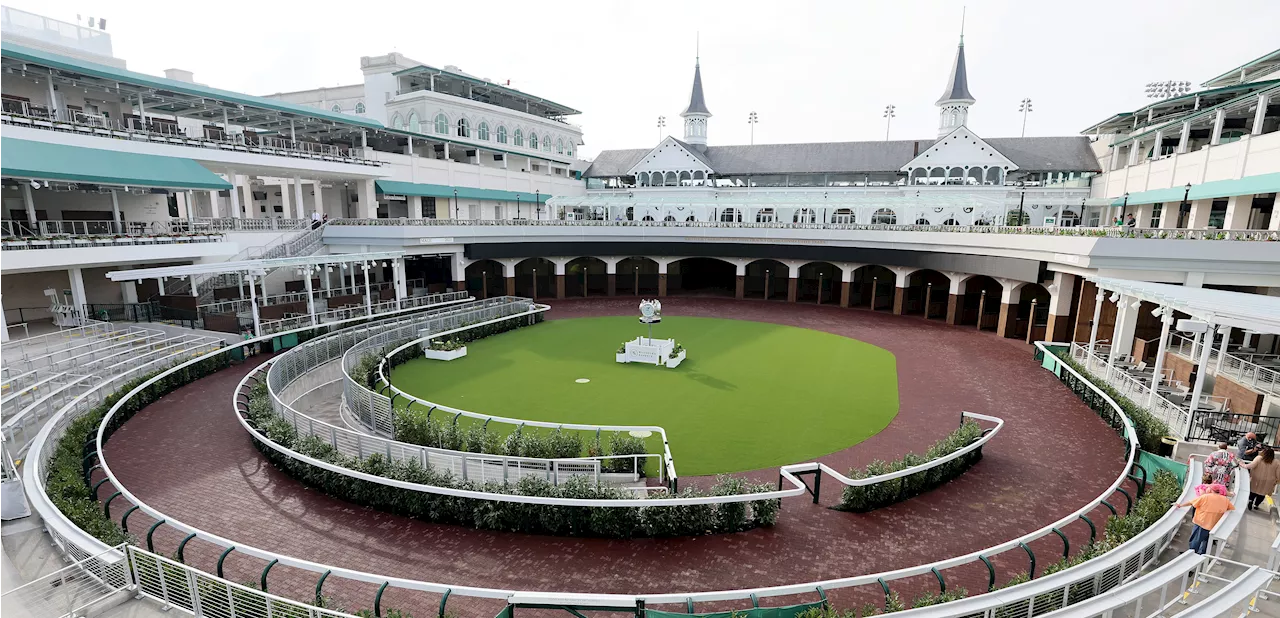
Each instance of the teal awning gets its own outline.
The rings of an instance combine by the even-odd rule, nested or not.
[[[457,197],[461,199],[498,201],[512,201],[531,202],[537,201],[544,202],[551,196],[546,193],[522,192],[431,184],[415,183],[399,181],[375,180],[377,192],[385,194],[411,196],[449,198]]]
[[[14,178],[176,189],[194,189],[217,190],[231,189],[232,185],[191,159],[132,153],[88,148],[2,137],[0,141],[0,175]]]
[[[1271,173],[1245,177],[1240,179],[1214,181],[1191,186],[1189,194],[1185,186],[1131,193],[1127,201],[1128,205],[1180,202],[1184,199],[1184,193],[1189,201],[1244,195],[1262,194],[1280,192],[1280,173]],[[1113,206],[1122,206],[1125,202],[1124,197],[1115,199],[1112,203]]]

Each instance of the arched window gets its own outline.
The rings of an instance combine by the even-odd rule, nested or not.
[[[676,218],[672,215],[669,214],[664,217],[664,222],[676,222]]]
[[[641,172],[636,175],[636,180],[637,186],[643,187],[648,186],[649,181],[649,177],[647,172]]]
[[[770,223],[774,222],[776,218],[774,208],[763,208],[757,211],[756,218],[756,223]]]
[[[339,113],[342,111],[340,105],[336,104],[335,104],[331,107],[331,111]]]
[[[529,147],[534,150],[538,150],[539,142],[538,137],[536,133],[532,132],[529,135]]]
[[[685,221],[688,222],[692,222],[696,221],[696,217],[693,215],[688,215]]]
[[[508,135],[506,127],[500,124],[496,131],[497,137],[497,143],[507,144]]]
[[[564,154],[564,142],[562,139],[558,139],[557,142],[556,152],[559,154]]]
[[[456,132],[458,137],[470,137],[470,124],[468,120],[464,118],[460,118],[457,122]]]
[[[838,223],[851,224],[855,222],[855,215],[852,209],[846,208],[836,209],[832,219],[834,223]]]
[[[647,222],[653,222],[654,218],[653,217],[649,215],[645,215],[642,219],[642,221]]]
[[[691,174],[687,171],[682,171],[679,175],[678,180],[679,186],[691,186],[692,182],[692,178]]]
[[[477,139],[484,141],[488,141],[490,137],[489,127],[487,123],[483,121],[478,124],[477,130]]]
[[[513,140],[513,145],[523,147],[524,145],[524,139],[523,134],[521,129],[516,129],[514,133]]]
[[[565,152],[566,156],[574,156],[574,152],[573,149],[574,145],[572,139],[568,144]]]
[[[1058,225],[1070,227],[1079,225],[1080,216],[1074,210],[1065,209],[1060,212]]]
[[[889,225],[896,224],[896,214],[893,210],[886,208],[881,208],[874,212],[871,218],[871,224],[882,224]]]
[[[393,114],[392,123],[392,128],[398,130],[404,128],[404,122],[399,113]]]
[[[543,140],[543,150],[546,152],[552,152],[552,142],[550,136],[546,136]]]
[[[449,130],[449,122],[447,116],[440,112],[435,119],[435,132],[439,134],[447,134]]]
[[[365,105],[361,102],[357,102],[354,109],[357,114],[363,114],[366,110]]]
[[[626,220],[630,221],[634,220],[634,207],[630,206],[626,208],[625,215]]]
[[[793,214],[793,223],[814,223],[816,220],[815,212],[811,209],[803,208],[799,208]]]
[[[918,225],[930,225],[929,219],[921,217],[916,219],[915,224]]]
[[[959,221],[954,218],[949,218],[941,225],[948,226],[957,226],[961,225]]]
[[[665,186],[679,186],[677,174],[674,172],[665,172],[663,184]]]
[[[720,213],[719,221],[722,222],[732,223],[741,222],[741,214],[737,209],[729,207],[731,208],[724,208]]]
[[[420,122],[418,117],[415,111],[411,111],[408,118],[408,130],[412,132],[420,132]]]

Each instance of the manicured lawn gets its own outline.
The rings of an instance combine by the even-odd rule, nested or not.
[[[418,358],[395,369],[391,379],[399,388],[429,401],[486,414],[551,422],[662,426],[667,432],[678,474],[688,476],[743,471],[805,461],[848,447],[878,433],[898,412],[896,364],[892,353],[859,341],[807,329],[745,321],[674,316],[654,327],[654,338],[674,338],[688,349],[688,357],[677,369],[615,362],[614,354],[620,343],[646,333],[634,317],[587,318],[551,321],[472,342],[464,359],[446,362]]]

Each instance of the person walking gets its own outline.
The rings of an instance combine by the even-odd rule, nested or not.
[[[1211,474],[1205,473],[1202,478],[1202,483],[1194,488],[1194,492],[1197,497],[1207,492],[1211,492],[1218,493],[1225,496],[1230,496],[1231,494],[1226,487],[1215,482]]]
[[[1263,447],[1255,432],[1247,432],[1237,443],[1237,455],[1239,459],[1245,462],[1252,461],[1262,449]]]
[[[1272,448],[1263,446],[1260,454],[1252,461],[1242,466],[1250,472],[1250,480],[1248,510],[1256,510],[1266,497],[1274,492],[1276,487],[1280,482],[1280,461],[1276,460],[1275,453]]]
[[[1188,502],[1176,504],[1180,507],[1194,507],[1193,525],[1188,548],[1203,556],[1207,552],[1210,532],[1226,512],[1234,510],[1234,506],[1229,498],[1213,491],[1207,492]]]
[[[1126,222],[1126,226],[1131,229],[1136,228],[1137,223],[1135,217],[1133,213],[1129,213]]]
[[[1232,474],[1239,464],[1236,454],[1229,450],[1228,442],[1220,442],[1217,450],[1207,456],[1204,466],[1204,471],[1212,475],[1215,483],[1230,487],[1232,482]]]

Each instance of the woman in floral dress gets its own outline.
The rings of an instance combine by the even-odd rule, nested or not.
[[[1235,453],[1231,452],[1227,443],[1223,442],[1218,444],[1218,450],[1213,452],[1207,457],[1204,467],[1205,473],[1212,475],[1214,482],[1230,488],[1233,479],[1233,474],[1239,463]]]

